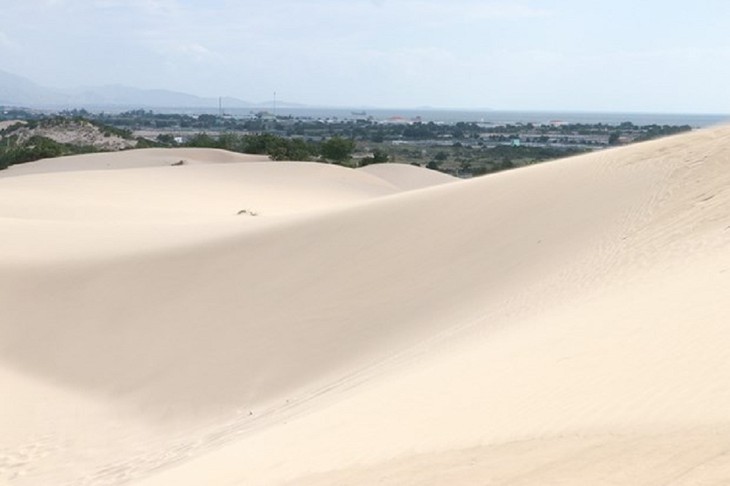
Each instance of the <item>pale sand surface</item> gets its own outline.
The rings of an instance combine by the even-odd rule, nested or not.
[[[237,162],[269,161],[268,156],[260,155],[239,154],[217,149],[191,148],[152,148],[136,150],[132,153],[126,151],[85,154],[53,159],[48,159],[35,162],[10,166],[7,170],[0,171],[0,178],[21,175],[54,172],[62,172],[84,170],[108,170],[144,167],[165,167],[183,161],[182,165],[215,164]]]
[[[394,185],[402,190],[410,190],[423,188],[455,181],[457,179],[452,176],[436,171],[426,170],[406,164],[374,164],[357,169],[361,172],[364,172],[381,178]]]
[[[66,162],[67,171],[0,179],[0,390],[0,483],[19,484],[269,485],[410,484],[583,485],[587,484],[704,485],[730,483],[730,193],[730,128],[716,128],[457,183],[416,167],[381,166],[356,170],[317,164],[234,161],[227,154],[196,152],[201,163],[177,168],[115,158],[126,170],[100,171]],[[255,209],[259,215],[235,214],[241,208]]]

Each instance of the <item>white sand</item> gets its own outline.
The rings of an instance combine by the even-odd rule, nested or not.
[[[152,148],[129,151],[84,154],[15,165],[11,166],[6,170],[0,171],[0,178],[31,174],[88,170],[109,170],[145,167],[166,167],[183,162],[182,166],[204,164],[203,165],[239,162],[269,161],[268,156],[260,155],[239,154],[217,149],[189,148],[172,148],[168,149]]]
[[[234,161],[217,152],[175,153],[202,162],[178,167],[150,164],[143,151],[109,155],[110,168],[137,167],[91,173],[89,165],[64,162],[66,171],[0,179],[0,390],[0,483],[193,485],[466,484],[555,485],[618,484],[727,484],[730,474],[730,253],[730,128],[718,128],[455,183],[416,167],[384,166],[355,170],[317,164]],[[244,207],[259,213],[236,215]]]

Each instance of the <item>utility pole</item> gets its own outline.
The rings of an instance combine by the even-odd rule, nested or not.
[[[274,91],[273,96],[273,113],[275,119],[276,117],[276,91]]]

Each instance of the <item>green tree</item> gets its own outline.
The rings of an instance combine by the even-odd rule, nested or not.
[[[67,155],[92,152],[96,150],[94,147],[68,144],[63,144],[49,138],[36,135],[21,143],[15,136],[5,140],[5,144],[0,150],[0,167],[7,167],[11,165],[33,161],[46,158],[52,158]]]
[[[372,156],[367,157],[363,158],[360,162],[360,166],[366,166],[371,164],[382,163],[386,163],[389,159],[389,155],[384,151],[379,149],[375,149]]]
[[[190,147],[207,148],[218,148],[219,146],[217,140],[205,133],[198,133],[189,140],[186,145]]]
[[[305,161],[310,159],[317,152],[313,144],[300,139],[289,139],[270,134],[260,134],[256,135],[248,135],[244,137],[242,150],[244,153],[263,154],[269,155],[274,160],[294,160]]]
[[[320,151],[321,154],[325,159],[333,161],[337,163],[342,163],[350,159],[355,147],[355,143],[353,140],[335,136],[322,143]]]
[[[174,146],[177,144],[175,140],[175,137],[171,134],[159,134],[156,138],[157,142],[161,144],[170,146]]]

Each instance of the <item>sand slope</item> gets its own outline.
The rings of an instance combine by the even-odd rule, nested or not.
[[[44,160],[10,166],[7,170],[0,171],[0,178],[31,174],[54,172],[63,172],[85,170],[112,170],[145,167],[166,167],[183,162],[183,166],[189,165],[239,162],[268,161],[268,156],[260,155],[239,154],[217,149],[193,148],[173,148],[167,149],[152,148],[135,150],[131,152],[127,151],[85,154]]]
[[[437,171],[429,170],[405,164],[392,164],[374,164],[360,168],[358,170],[378,177],[394,185],[402,190],[410,190],[428,187],[456,181],[455,177]]]
[[[0,247],[0,384],[14,396],[0,406],[0,481],[30,484],[257,484],[725,484],[730,476],[730,374],[727,288],[730,281],[729,128],[718,128],[452,184],[415,168],[386,166],[360,171],[310,164],[219,164],[25,176],[0,180],[0,194],[34,192],[21,205],[4,198]],[[259,216],[235,215],[242,193],[255,200]],[[80,191],[69,195],[57,187],[78,185]],[[116,185],[136,187],[125,199]],[[293,204],[281,202],[288,190]]]

